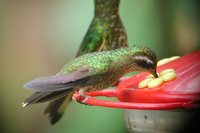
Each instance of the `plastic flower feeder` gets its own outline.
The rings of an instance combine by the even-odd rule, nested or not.
[[[98,106],[102,106],[116,108],[123,108],[124,114],[125,123],[128,130],[132,133],[172,133],[180,131],[184,128],[192,117],[199,106],[200,94],[200,60],[199,62],[200,55],[200,50],[181,57],[175,60],[163,65],[158,67],[157,70],[159,72],[163,70],[171,68],[176,71],[176,79],[164,83],[160,86],[156,88],[149,88],[139,89],[137,84],[149,74],[145,72],[121,81],[118,85],[117,89],[109,90],[105,90],[89,93],[90,97],[85,101],[86,104]],[[120,101],[118,102],[102,100],[93,97],[97,96],[115,97]]]

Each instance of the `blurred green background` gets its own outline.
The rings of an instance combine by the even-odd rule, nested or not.
[[[63,118],[54,126],[50,125],[47,117],[42,114],[45,104],[40,104],[24,108],[21,105],[22,101],[32,93],[22,87],[24,83],[36,77],[48,75],[52,75],[58,72],[65,63],[74,57],[92,19],[94,9],[93,0],[39,0],[20,1],[10,0],[0,0],[0,91],[0,133],[12,133],[16,132],[21,133],[96,133],[127,133],[123,120],[123,114],[121,109],[113,109],[101,107],[87,106],[72,102],[66,112]],[[157,53],[159,59],[175,55],[183,55],[200,48],[200,2],[197,0],[121,0],[120,9],[120,15],[127,32],[129,45],[137,44],[149,46]]]

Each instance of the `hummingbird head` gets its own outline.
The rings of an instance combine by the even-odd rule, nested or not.
[[[150,72],[156,79],[158,76],[156,71],[157,63],[157,58],[154,52],[150,49],[145,47],[141,47],[141,48],[134,56],[134,61],[137,68],[138,66],[139,70],[149,71],[147,72]]]

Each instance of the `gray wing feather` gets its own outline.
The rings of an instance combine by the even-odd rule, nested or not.
[[[75,86],[76,81],[84,78],[89,76],[89,68],[84,67],[72,73],[67,74],[63,75],[58,75],[46,77],[37,78],[31,81],[24,85],[24,87],[32,91],[39,92],[57,91],[65,90],[70,89]]]

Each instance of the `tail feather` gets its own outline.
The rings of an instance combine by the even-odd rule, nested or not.
[[[49,114],[50,122],[52,125],[56,123],[56,122],[60,120],[60,119],[64,113],[65,110],[69,103],[70,103],[71,99],[73,93],[69,93],[67,96],[63,97],[49,103],[46,109],[45,108],[44,114]]]
[[[66,90],[53,92],[36,92],[26,99],[25,100],[23,103],[23,107],[27,106],[28,105],[38,103],[45,102],[55,99],[61,98],[65,96],[73,90],[71,88],[70,90]]]

